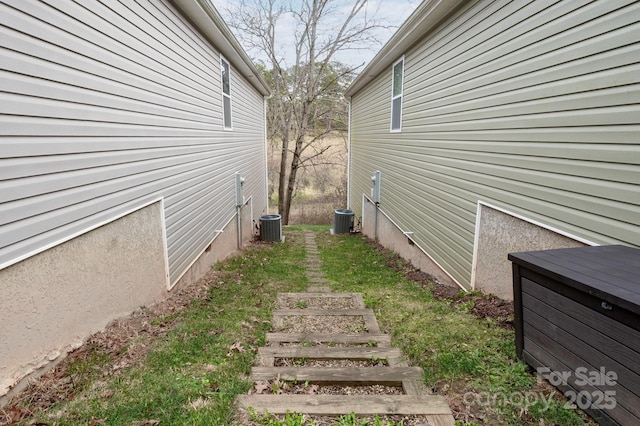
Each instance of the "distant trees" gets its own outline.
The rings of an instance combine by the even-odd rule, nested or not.
[[[353,78],[355,69],[335,61],[334,56],[340,51],[377,45],[372,30],[380,25],[367,13],[366,0],[339,1],[333,0],[302,0],[285,4],[277,0],[240,0],[230,9],[228,22],[248,49],[261,52],[264,57],[260,68],[273,93],[268,102],[267,123],[269,141],[277,143],[280,153],[278,176],[278,209],[284,224],[288,224],[291,205],[300,169],[308,165],[317,163],[329,146],[320,142],[334,130],[347,131],[348,107],[343,95],[344,91]],[[293,33],[283,40],[278,29],[287,20],[296,22],[292,27]],[[286,58],[280,56],[285,44],[292,45],[295,55],[288,66]]]

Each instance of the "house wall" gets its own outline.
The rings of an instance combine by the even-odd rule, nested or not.
[[[421,271],[430,275],[433,279],[439,283],[454,286],[456,285],[455,281],[425,252],[413,241],[413,234],[404,234],[392,220],[367,197],[363,197],[362,204],[363,220],[361,231],[366,235],[381,242],[388,248],[410,262],[415,267]]]
[[[231,62],[233,130],[223,130],[220,54],[214,41],[169,1],[157,0],[130,2],[68,2],[25,0],[0,0],[0,217],[0,288],[3,295],[0,313],[1,332],[17,338],[0,350],[0,383],[12,383],[25,372],[73,346],[110,319],[130,312],[134,307],[158,301],[172,285],[194,281],[209,267],[203,262],[219,260],[238,248],[234,173],[240,171],[245,178],[244,194],[248,202],[241,210],[244,242],[251,237],[251,223],[267,210],[264,90],[239,73],[240,60],[231,56],[227,45],[225,58]],[[24,332],[24,328],[54,318],[67,309],[80,326],[46,341],[31,340],[41,331]],[[28,309],[36,318],[11,320],[13,310]],[[75,308],[80,300],[93,300],[106,310]],[[36,301],[49,298],[54,301],[44,309],[34,307]],[[89,292],[76,300],[74,288]],[[69,322],[61,317],[52,328]],[[131,285],[140,297],[130,297]],[[76,249],[71,260],[67,246]],[[179,5],[198,3],[179,0]],[[140,241],[151,241],[149,248]]]
[[[85,337],[104,328],[109,321],[132,312],[138,307],[159,301],[167,292],[167,270],[165,264],[166,249],[163,234],[162,202],[158,201],[0,271],[3,296],[0,300],[2,323],[0,330],[0,397],[22,378],[43,368],[62,357],[65,353],[81,345]]]
[[[636,59],[640,52],[640,3],[631,1],[559,2],[554,1],[512,2],[499,0],[466,2],[444,21],[426,33],[419,43],[389,59],[388,68],[351,96],[350,205],[361,216],[361,196],[370,194],[370,175],[376,170],[382,171],[381,209],[402,232],[411,232],[415,243],[463,288],[498,288],[509,294],[512,275],[504,273],[499,283],[487,282],[482,273],[473,274],[474,252],[478,259],[492,252],[487,223],[477,227],[479,204],[494,206],[537,228],[538,245],[523,244],[532,248],[558,244],[600,244],[619,243],[640,246],[640,153],[638,121],[640,110],[640,70]],[[405,60],[402,132],[390,133],[391,63],[403,55]],[[501,234],[520,235],[523,224],[503,217]],[[508,266],[506,256],[497,262]]]
[[[164,196],[171,283],[176,281],[194,259],[215,238],[216,230],[235,215],[235,171],[240,171],[246,178],[245,195],[253,195],[256,215],[266,207],[263,97],[232,69],[233,131],[223,131],[219,53],[170,5],[160,1],[119,4],[54,2],[55,8],[42,2],[21,1],[0,5],[0,14],[5,17],[2,35],[3,92],[0,101],[3,114],[0,147],[4,157],[0,168],[3,236],[0,248],[0,266],[5,266],[48,245],[130,209],[133,205],[160,195]]]

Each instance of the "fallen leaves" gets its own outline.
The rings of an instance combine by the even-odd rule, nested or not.
[[[14,406],[9,408],[8,410],[4,412],[4,416],[7,420],[7,424],[17,423],[24,419],[29,417],[33,414],[29,409]]]
[[[256,381],[252,390],[249,391],[249,394],[275,394],[279,395],[287,393],[291,393],[291,389],[296,391],[293,393],[314,395],[319,393],[320,389],[320,385],[306,383],[297,385],[293,382],[282,380],[279,375],[275,379],[264,381]]]
[[[196,410],[204,408],[206,408],[212,405],[212,401],[208,399],[202,397],[198,397],[198,398],[194,400],[189,402],[186,406],[186,409]]]
[[[254,392],[255,394],[259,394],[270,393],[270,391],[272,387],[270,383],[266,381],[259,381],[255,383],[254,388]]]
[[[229,352],[228,350],[227,357],[228,357],[232,356],[234,350],[240,353],[246,352],[245,351],[245,349],[240,342],[237,341],[232,345],[229,348]]]

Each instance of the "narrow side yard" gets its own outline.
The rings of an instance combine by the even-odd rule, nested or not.
[[[592,424],[584,414],[567,406],[567,401],[545,383],[540,383],[523,364],[515,359],[510,304],[478,294],[462,295],[455,289],[439,286],[396,256],[359,235],[330,236],[327,227],[296,226],[285,229],[286,242],[276,244],[254,243],[239,255],[220,264],[196,285],[180,290],[164,303],[141,310],[112,324],[103,332],[92,337],[52,371],[35,382],[0,412],[0,426],[17,424],[30,425],[231,425],[239,422],[234,403],[236,396],[250,391],[248,375],[258,347],[264,345],[265,332],[271,331],[270,320],[278,292],[302,292],[310,285],[304,266],[305,252],[303,231],[315,231],[323,271],[333,292],[362,292],[367,307],[374,309],[381,328],[392,336],[391,345],[400,348],[411,364],[423,368],[425,385],[448,400],[459,425],[569,425]],[[289,416],[288,420],[267,419],[264,424],[300,424],[301,417]],[[363,425],[357,418],[339,419],[341,425]]]

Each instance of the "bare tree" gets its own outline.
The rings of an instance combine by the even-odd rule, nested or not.
[[[236,30],[236,34],[250,51],[261,52],[265,79],[270,83],[273,94],[268,103],[268,138],[279,142],[280,156],[278,183],[278,209],[284,224],[289,224],[289,214],[299,171],[306,161],[310,162],[322,156],[327,147],[318,148],[318,142],[336,127],[341,127],[340,121],[346,121],[346,103],[342,96],[345,81],[350,81],[355,69],[338,64],[333,60],[337,52],[349,49],[360,49],[379,45],[372,30],[381,27],[372,17],[366,6],[367,0],[302,0],[285,4],[278,0],[240,0],[228,12],[229,25]],[[276,29],[286,20],[296,20],[294,33],[279,39],[281,33]],[[287,64],[287,59],[282,56],[285,44],[292,46],[294,51],[293,63]],[[316,147],[312,155],[302,156],[311,147]],[[342,117],[336,112],[342,109],[344,113]],[[335,102],[344,104],[342,108]]]

